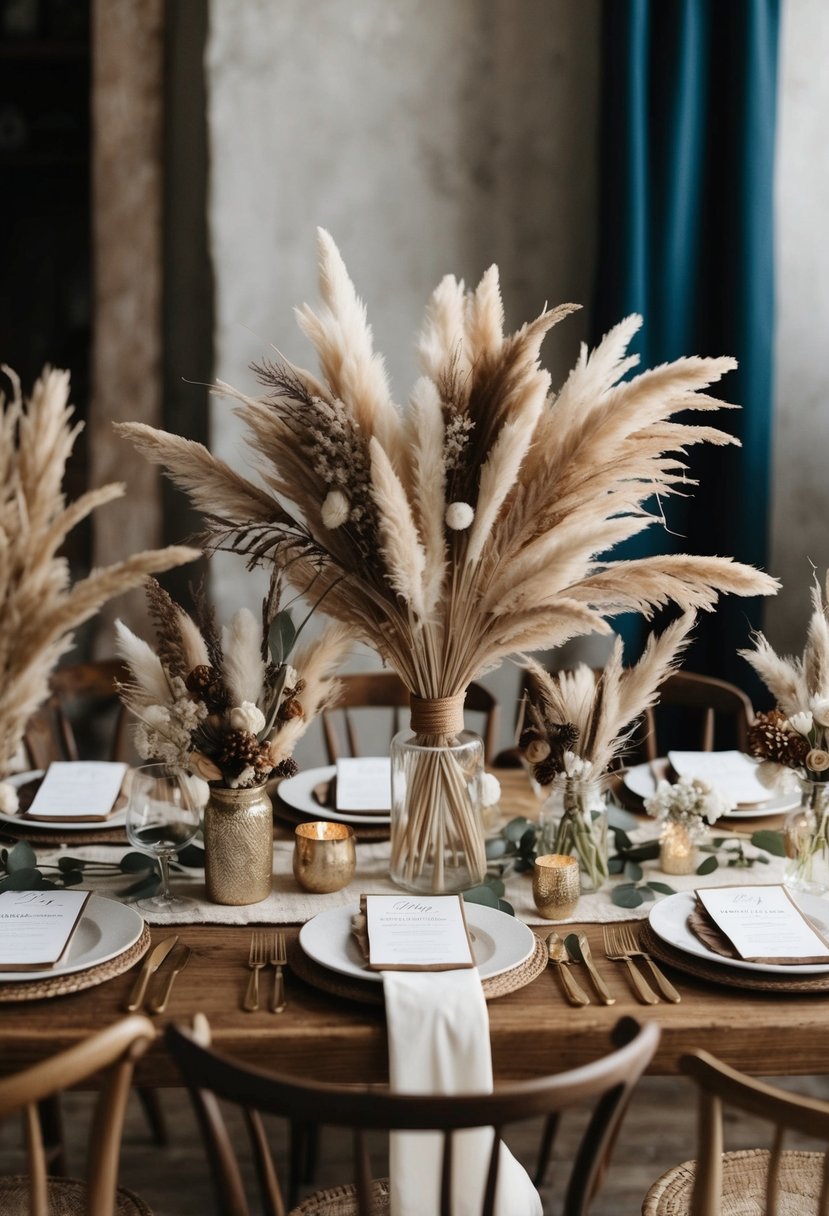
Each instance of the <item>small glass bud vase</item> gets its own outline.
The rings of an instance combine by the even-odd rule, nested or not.
[[[819,896],[829,890],[829,782],[817,782],[801,780],[801,805],[786,816],[783,830],[787,862],[783,882],[790,888]]]
[[[668,819],[664,822],[660,836],[659,866],[663,873],[671,875],[684,875],[694,873],[699,863],[699,844],[706,834],[705,828],[701,820],[686,822]]]
[[[539,855],[572,855],[579,863],[581,890],[586,891],[599,890],[608,878],[608,832],[606,790],[601,779],[572,777],[562,773],[555,777],[546,799],[539,811],[539,838],[537,850]]]

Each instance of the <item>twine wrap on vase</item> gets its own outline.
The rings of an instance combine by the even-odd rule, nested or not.
[[[391,878],[406,890],[440,892],[462,891],[481,882],[487,873],[482,807],[483,748],[481,738],[463,729],[464,692],[450,697],[430,698],[411,694],[411,730],[397,734],[391,745],[392,771]]]

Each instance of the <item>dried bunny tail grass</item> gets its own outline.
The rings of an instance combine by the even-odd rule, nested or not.
[[[262,656],[260,623],[248,608],[241,608],[232,617],[229,625],[222,628],[221,641],[223,655],[222,676],[233,705],[239,706],[245,702],[258,703],[264,684],[266,666]]]
[[[394,591],[402,597],[420,620],[424,617],[423,577],[427,558],[419,539],[406,493],[387,455],[376,438],[372,438],[370,446],[372,495],[378,512],[378,524],[389,582]]]
[[[725,592],[742,596],[767,595],[779,590],[779,581],[753,568],[724,557],[698,557],[686,555],[666,555],[608,564],[603,570],[566,589],[566,594],[576,600],[590,605],[600,612],[613,615],[633,609],[649,617],[654,608],[673,602],[683,611],[712,609],[721,593]]]
[[[141,705],[165,705],[171,701],[171,690],[159,655],[142,639],[133,633],[119,618],[114,623],[116,652],[130,670],[132,683],[126,691],[132,704]]]
[[[188,494],[194,506],[207,517],[225,519],[237,524],[260,523],[279,524],[293,529],[297,525],[275,498],[235,472],[229,465],[214,456],[202,444],[153,428],[145,423],[115,423],[115,431],[131,440],[138,451],[153,463],[163,466],[170,479]]]
[[[418,341],[418,348],[422,370],[438,385],[451,373],[455,373],[464,381],[468,375],[471,365],[467,344],[465,319],[466,309],[465,289],[463,280],[458,280],[452,275],[446,275],[432,294],[426,309],[425,321]]]
[[[414,388],[407,417],[407,437],[412,467],[411,486],[412,504],[425,555],[423,578],[423,601],[424,615],[429,618],[437,608],[444,587],[446,560],[446,548],[444,526],[446,483],[444,448],[445,427],[440,402],[435,384],[427,377],[421,377]]]
[[[743,650],[737,651],[753,668],[772,694],[782,712],[787,716],[797,713],[809,704],[809,692],[801,660],[789,656],[783,657],[776,653],[761,632],[756,632],[751,635],[755,650]]]
[[[202,665],[211,666],[211,654],[206,640],[190,615],[177,605],[177,617],[180,634],[181,650],[185,677],[195,668]]]
[[[365,306],[357,295],[338,249],[328,231],[318,228],[318,243],[320,290],[324,305],[317,313],[308,304],[296,310],[298,323],[317,351],[323,373],[334,395],[350,404],[359,425],[366,435],[376,434],[396,465],[400,454],[401,422],[399,414],[391,399],[383,359],[374,352],[371,326],[367,323]]]

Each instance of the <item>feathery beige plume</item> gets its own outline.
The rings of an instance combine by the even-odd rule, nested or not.
[[[230,623],[222,628],[221,643],[223,656],[222,671],[224,682],[231,696],[233,704],[239,706],[246,702],[258,703],[265,678],[265,663],[262,656],[262,639],[260,622],[248,608],[241,608],[232,617]]]

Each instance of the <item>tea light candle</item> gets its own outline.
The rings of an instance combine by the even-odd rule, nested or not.
[[[547,854],[536,858],[533,873],[533,896],[536,908],[543,918],[549,920],[562,920],[570,917],[576,909],[581,888],[579,865],[577,859],[569,855],[555,854]]]
[[[356,863],[355,836],[353,830],[345,824],[328,821],[317,821],[300,824],[295,830],[295,841],[293,859],[293,873],[300,886],[310,892],[320,894],[335,892],[346,886],[354,875]]]
[[[693,873],[698,865],[698,850],[686,825],[682,823],[669,821],[664,825],[660,839],[660,869],[667,874],[680,875]]]

